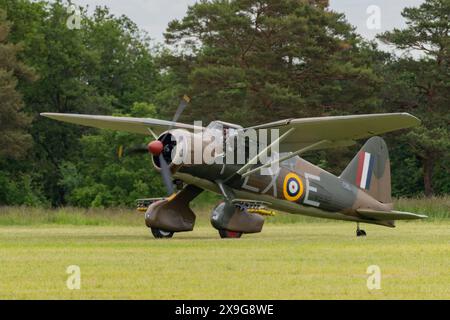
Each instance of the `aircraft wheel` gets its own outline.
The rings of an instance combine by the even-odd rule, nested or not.
[[[360,236],[365,237],[366,235],[366,234],[365,230],[360,229],[359,228],[356,232],[357,237],[362,237]]]
[[[155,238],[172,238],[174,233],[175,232],[166,231],[159,229],[154,228],[150,228],[151,230],[151,232]]]
[[[242,232],[236,232],[223,229],[219,230],[218,230],[221,238],[240,238],[242,236]]]

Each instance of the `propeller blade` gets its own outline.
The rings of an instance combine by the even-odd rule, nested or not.
[[[162,154],[160,154],[159,157],[160,168],[161,172],[161,176],[164,184],[165,184],[168,193],[168,197],[174,193],[174,187],[172,181],[171,173],[169,167]]]
[[[120,145],[117,151],[118,158],[121,159],[123,155],[124,149],[123,145]]]
[[[120,147],[119,145],[118,154],[119,158],[126,157],[124,156],[129,156],[139,154],[148,154],[148,149],[146,145],[136,145],[128,148],[121,145]]]
[[[187,106],[188,105],[190,101],[190,97],[189,97],[186,95],[184,95],[173,118],[172,122],[177,122],[179,118],[184,111]]]
[[[168,165],[163,156],[163,151],[158,155],[160,166],[161,176],[168,193],[168,196],[171,196],[175,192],[174,187],[172,180],[172,176]],[[172,130],[175,124],[189,103],[191,99],[186,95],[184,95],[180,103],[172,120],[172,122],[164,136],[159,141],[155,133],[150,129],[148,130],[156,140],[152,143],[161,141],[163,144],[169,131]],[[145,152],[150,152],[152,153],[152,149],[151,149],[150,145],[145,148]],[[156,157],[157,152],[153,152]]]

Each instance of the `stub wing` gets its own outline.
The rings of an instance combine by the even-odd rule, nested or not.
[[[393,210],[389,211],[380,211],[369,209],[357,209],[358,213],[365,218],[373,219],[378,220],[407,220],[422,219],[427,218],[427,216],[408,212],[396,211]]]
[[[108,129],[133,133],[149,135],[149,128],[156,134],[158,135],[166,131],[169,127],[175,129],[185,129],[191,131],[195,130],[193,125],[192,125],[164,120],[148,118],[120,117],[97,115],[72,114],[56,113],[41,113],[41,116],[47,117],[56,120],[80,125],[104,129]]]
[[[418,125],[422,122],[417,118],[407,113],[387,113],[383,114],[376,114],[322,117],[310,118],[289,119],[256,126],[246,129],[279,129],[279,136],[294,127],[294,131],[280,144],[280,152],[293,152],[320,141],[329,141],[330,143],[318,146],[315,150],[336,147],[349,146],[355,143],[355,140],[366,138],[393,131],[413,127]]]

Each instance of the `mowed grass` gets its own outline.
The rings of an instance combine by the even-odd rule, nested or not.
[[[154,240],[144,226],[108,226],[58,225],[0,226],[0,299],[264,299],[450,299],[450,220],[428,222],[400,222],[395,229],[364,225],[369,237],[355,238],[355,224],[336,221],[314,223],[267,224],[261,234],[247,235],[240,239],[221,239],[213,228],[203,223],[192,232],[176,234],[173,239]],[[69,290],[66,286],[68,265],[78,265],[81,269],[81,290]],[[377,264],[381,270],[381,290],[367,289],[367,267]]]
[[[397,199],[395,209],[426,214],[430,219],[412,222],[398,222],[396,229],[367,225],[362,226],[368,233],[368,238],[355,238],[355,223],[316,219],[302,216],[281,214],[267,219],[262,234],[246,235],[240,239],[221,239],[209,223],[209,213],[214,204],[209,201],[194,202],[193,207],[198,217],[194,232],[176,234],[172,240],[155,240],[144,225],[143,214],[129,209],[90,209],[64,208],[54,209],[6,207],[0,208],[0,299],[283,299],[450,299],[450,196],[431,199]],[[65,284],[69,276],[66,271],[71,264],[81,267],[81,290],[69,290]],[[381,290],[367,289],[367,269],[372,264],[381,268]]]

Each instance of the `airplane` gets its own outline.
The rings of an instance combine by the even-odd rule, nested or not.
[[[145,212],[145,223],[155,238],[172,238],[174,233],[192,231],[195,224],[196,216],[189,206],[190,202],[205,190],[221,195],[223,199],[211,212],[210,222],[222,238],[239,238],[244,234],[261,233],[266,216],[274,215],[274,210],[315,217],[356,222],[356,237],[366,236],[365,230],[359,228],[361,223],[395,227],[395,220],[423,219],[428,216],[394,210],[391,194],[391,179],[389,153],[385,141],[377,135],[419,125],[422,121],[407,113],[391,113],[287,119],[246,128],[239,125],[215,120],[205,127],[176,122],[190,101],[184,96],[172,121],[148,118],[118,117],[111,116],[55,113],[40,113],[45,117],[74,124],[154,136],[144,151],[149,153],[154,167],[160,173],[168,193],[167,197],[142,199],[138,200],[138,209]],[[339,176],[334,175],[300,157],[304,152],[355,145],[357,140],[370,137]],[[237,156],[237,148],[235,143],[238,136],[252,130],[258,133],[268,129],[273,137],[270,144],[265,144],[255,157],[246,156],[243,163],[227,162],[230,150],[234,161]],[[192,142],[203,147],[213,145],[212,158],[223,160],[206,163],[203,159],[193,163],[180,162],[181,154],[195,157]],[[247,139],[243,145],[246,152],[251,145],[260,142]],[[264,162],[258,160],[263,155],[275,155]],[[211,133],[219,133],[223,139],[211,139]],[[270,171],[274,166],[276,170],[263,174],[263,170]],[[277,129],[278,135],[272,133]]]

